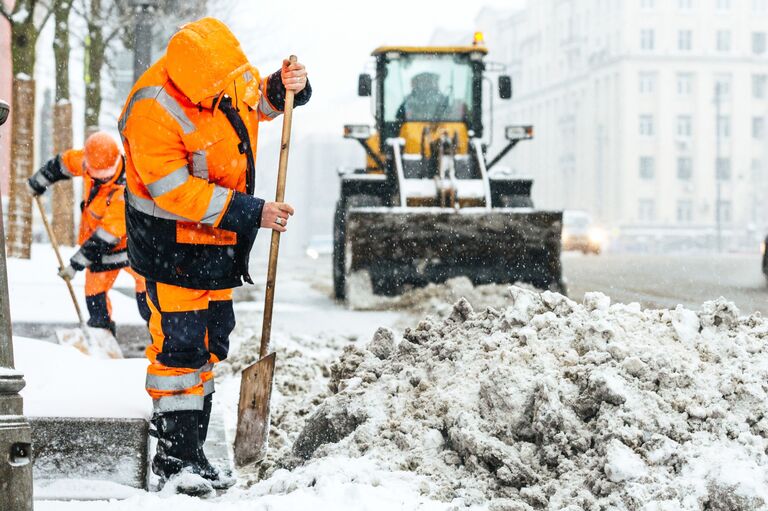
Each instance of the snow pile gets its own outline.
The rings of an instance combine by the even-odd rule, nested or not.
[[[512,286],[507,308],[474,312],[466,300],[459,300],[445,320],[425,319],[398,339],[388,329],[380,329],[367,347],[348,346],[331,369],[330,394],[310,417],[288,456],[280,461],[286,468],[319,463],[329,457],[365,457],[392,471],[411,471],[431,481],[422,492],[432,498],[465,506],[489,504],[489,510],[560,510],[602,509],[655,511],[678,510],[710,510],[751,511],[768,508],[768,396],[765,389],[768,378],[768,323],[759,316],[741,317],[734,305],[722,299],[705,303],[698,313],[683,309],[642,311],[638,305],[613,304],[601,293],[586,294],[582,305],[554,292],[538,293]]]

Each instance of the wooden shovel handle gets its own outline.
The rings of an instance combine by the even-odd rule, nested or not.
[[[267,354],[271,335],[272,317],[280,237],[280,231],[273,230],[271,238],[266,289],[265,304],[259,357],[263,358]],[[276,203],[284,201],[292,119],[294,92],[290,90],[286,90],[279,161],[276,195]],[[292,55],[288,58],[291,64],[297,62],[297,57]]]
[[[58,243],[54,233],[49,223],[39,195],[35,195],[35,201],[37,205],[49,238],[59,264],[60,269],[66,267],[61,256]],[[84,321],[83,316],[72,285],[70,279],[64,279],[67,286],[81,326],[85,324]]]

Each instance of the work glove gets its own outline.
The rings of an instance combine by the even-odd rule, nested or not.
[[[59,277],[65,280],[70,281],[76,276],[77,270],[71,265],[67,266],[67,267],[59,269],[58,274]]]
[[[33,176],[27,180],[27,188],[32,197],[36,197],[41,195],[45,193],[46,187],[41,185],[37,182]]]

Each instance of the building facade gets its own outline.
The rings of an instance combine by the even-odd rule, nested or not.
[[[476,20],[479,28],[485,31],[491,58],[505,64],[515,86],[515,99],[496,108],[495,131],[500,134],[503,124],[535,124],[535,140],[519,145],[506,162],[515,173],[534,176],[534,198],[538,207],[586,210],[612,233],[615,245],[637,249],[714,248],[720,243],[725,250],[756,248],[768,229],[768,48],[768,0],[535,0],[519,11],[501,16],[493,11],[482,11]]]

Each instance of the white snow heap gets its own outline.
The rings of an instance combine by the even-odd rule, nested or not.
[[[474,312],[466,300],[459,300],[445,320],[426,318],[397,341],[389,330],[379,330],[367,347],[349,345],[331,368],[331,393],[312,414],[282,465],[288,468],[330,456],[366,457],[389,469],[411,471],[431,481],[428,492],[433,498],[466,505],[489,504],[489,509],[545,510],[712,510],[751,511],[768,508],[768,348],[768,323],[758,315],[741,318],[735,306],[723,299],[705,303],[699,313],[679,308],[672,310],[641,310],[638,304],[613,304],[601,293],[589,293],[581,305],[559,294],[512,287],[508,307]]]

